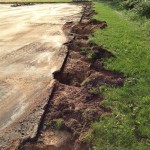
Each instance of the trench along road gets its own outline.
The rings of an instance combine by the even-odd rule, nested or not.
[[[10,8],[10,4],[0,4],[0,149],[16,149],[20,143],[22,139],[25,139],[34,137],[38,128],[38,124],[44,111],[44,108],[48,101],[54,84],[53,73],[61,68],[62,65],[67,52],[67,48],[62,44],[68,41],[68,39],[62,29],[63,26],[66,22],[71,21],[78,22],[81,17],[81,13],[82,7],[78,5],[64,3],[66,4],[36,4],[31,6],[11,7]]]

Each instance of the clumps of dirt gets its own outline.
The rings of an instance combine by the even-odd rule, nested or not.
[[[41,134],[39,139],[37,143],[36,144],[34,143],[28,143],[21,149],[24,150],[71,150],[73,143],[71,136],[71,134],[69,132],[65,131],[59,131],[51,129],[50,131],[50,129],[45,132],[44,132]],[[41,139],[42,139],[44,140],[39,140]]]
[[[88,26],[95,26],[93,27],[103,29],[107,27],[107,25],[106,21],[99,21],[95,19],[93,19],[88,22]]]
[[[82,83],[85,79],[87,77],[90,75],[90,64],[77,58],[79,56],[76,56],[76,59],[72,58],[73,56],[70,55],[70,58],[68,57],[65,67],[61,73],[56,73],[54,74],[54,78],[58,80],[61,83],[68,85],[72,85],[80,87],[80,83]]]
[[[86,19],[90,20],[88,19],[92,17],[92,16],[97,14],[95,10],[87,10],[89,11],[85,13],[83,17],[84,17],[84,22],[85,20]]]
[[[72,33],[74,33],[82,35],[88,35],[92,33],[93,31],[94,30],[99,28],[104,29],[106,26],[107,28],[107,25],[105,21],[100,21],[93,19],[87,22],[84,21],[84,24],[83,22],[76,25],[72,28]]]
[[[122,77],[117,75],[113,72],[111,72],[107,73],[105,69],[104,71],[98,72],[96,72],[90,75],[89,77],[85,79],[83,85],[87,87],[88,88],[96,88],[100,86],[101,85],[106,84],[116,86],[122,86],[124,81],[124,77]]]
[[[94,54],[95,53],[97,59],[102,58],[107,58],[114,57],[114,55],[110,52],[104,48],[103,48],[99,46],[92,46],[91,48],[91,52],[92,50]]]
[[[90,20],[90,18],[95,12],[91,10],[91,2],[86,7],[82,21],[78,24],[74,25],[73,21],[68,23],[64,26],[64,32],[68,35],[74,35],[75,37],[69,42],[64,44],[68,46],[69,53],[67,59],[63,68],[61,72],[55,72],[53,77],[57,80],[56,84],[52,99],[50,101],[44,120],[43,129],[41,132],[41,134],[36,143],[26,145],[27,147],[25,150],[29,148],[29,146],[37,146],[33,149],[40,148],[36,150],[42,149],[55,150],[60,149],[62,150],[66,148],[68,150],[87,150],[88,148],[86,144],[84,134],[89,132],[90,127],[91,123],[99,119],[102,114],[107,114],[112,111],[101,106],[101,102],[104,98],[102,93],[92,92],[92,89],[98,88],[102,85],[107,84],[115,86],[122,86],[124,82],[125,78],[123,74],[112,71],[106,70],[104,65],[103,58],[116,57],[110,52],[104,48],[95,44],[89,42],[88,36],[92,33],[94,29],[103,28],[108,27],[105,21]],[[70,134],[69,140],[64,141],[63,144],[45,143],[45,138],[47,142],[47,140],[49,132],[57,132],[58,129],[61,134],[62,130]],[[70,28],[69,31],[66,29]],[[63,137],[65,140],[65,135]],[[59,132],[58,135],[59,138]]]
[[[71,29],[74,24],[74,22],[70,21],[71,22],[66,22],[64,26],[63,25],[63,30],[66,35],[68,35],[68,37],[72,37],[73,39],[74,35],[75,34],[71,33]],[[72,40],[72,39],[71,38],[71,40]]]
[[[77,87],[65,85],[66,84],[57,83],[53,99],[54,100],[50,102],[51,110],[50,108],[46,116],[46,120],[48,120],[51,122],[56,121],[56,120],[61,118],[62,120],[62,126],[65,127],[72,132],[74,136],[80,136],[80,133],[87,130],[89,127],[91,122],[92,122],[96,119],[98,119],[101,115],[102,114],[106,112],[100,107],[100,102],[102,99],[103,98],[102,95],[98,95],[90,93],[89,92],[87,88],[83,87]],[[86,126],[85,124],[86,122]]]
[[[50,103],[49,110],[46,116],[45,121],[46,119],[45,126],[50,127],[58,128],[58,121],[61,128],[71,132],[73,138],[77,144],[79,150],[81,149],[82,137],[90,128],[91,123],[99,119],[102,114],[106,114],[111,112],[111,110],[104,108],[100,103],[103,99],[102,93],[91,92],[91,89],[96,88],[104,84],[107,84],[115,86],[122,86],[125,79],[123,75],[112,71],[106,70],[104,67],[103,58],[115,57],[113,54],[104,48],[95,44],[89,42],[88,36],[92,33],[94,29],[99,28],[104,29],[107,25],[105,21],[89,20],[87,22],[83,19],[87,19],[88,13],[85,11],[87,13],[86,18],[83,17],[82,22],[76,25],[71,25],[71,29],[72,27],[71,33],[75,35],[75,37],[71,42],[65,43],[68,47],[69,53],[67,60],[64,67],[61,72],[54,73],[54,78],[58,81],[56,87],[53,98]],[[75,150],[75,145],[74,143],[71,150]],[[86,144],[84,149],[87,149]],[[49,122],[49,125],[46,123]]]

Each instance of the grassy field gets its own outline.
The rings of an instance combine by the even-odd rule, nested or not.
[[[125,15],[120,11],[116,10],[105,3],[99,2],[101,3],[96,2],[94,8],[98,14],[94,17],[99,20],[105,20],[109,26],[103,30],[97,30],[91,38],[91,41],[99,45],[102,45],[114,53],[116,57],[111,59],[105,60],[105,65],[108,69],[124,73],[126,75],[127,79],[123,87],[119,88],[106,86],[104,91],[105,99],[102,103],[105,107],[108,107],[112,109],[112,114],[103,116],[102,116],[99,121],[92,124],[93,134],[89,136],[93,141],[96,150],[150,150],[150,41],[150,37],[146,31],[145,26],[140,23],[136,21],[131,21],[129,16]]]

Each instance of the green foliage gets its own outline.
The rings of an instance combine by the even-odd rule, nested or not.
[[[128,149],[137,150],[145,150],[149,149],[149,147],[147,143],[146,145],[147,140],[143,140],[143,142],[138,142],[137,138],[134,135],[134,133],[135,127],[131,125],[128,125],[128,122],[121,121],[123,120],[127,120],[126,116],[122,115],[112,115],[110,116],[105,116],[102,118],[101,118],[100,122],[96,122],[92,125],[94,138],[95,148],[97,150],[106,150],[104,149],[113,150],[130,150]],[[109,123],[108,121],[109,119]]]
[[[150,1],[143,1],[138,3],[137,3],[134,8],[134,11],[138,13],[138,14],[142,16],[147,16],[145,17],[150,18]]]
[[[96,56],[94,52],[90,52],[87,54],[87,58],[91,59],[95,59]]]
[[[100,92],[99,88],[93,88],[89,90],[89,93],[97,95],[98,94],[100,94]]]
[[[61,130],[63,127],[63,119],[59,118],[58,119],[52,120],[46,120],[45,124],[48,128],[52,128],[57,130]]]
[[[131,9],[135,12],[142,16],[147,16],[145,17],[150,18],[150,1],[146,0],[141,1],[137,0],[124,0],[122,3],[125,8],[129,10],[130,9]]]
[[[107,91],[107,88],[110,87],[106,84],[102,85],[100,87],[96,88],[91,88],[89,91],[89,93],[97,95],[98,94],[105,93],[103,92]]]
[[[110,3],[108,4],[112,4],[111,5],[116,7],[117,5],[117,7],[122,9],[123,8],[129,10],[131,10],[141,16],[146,16],[144,17],[150,18],[150,1],[148,0],[98,0],[101,1],[106,2],[106,1]]]
[[[90,128],[88,131],[84,132],[80,135],[79,140],[83,142],[86,142],[90,143],[92,138],[93,138],[92,135],[93,137],[92,130]]]
[[[89,49],[85,47],[81,47],[80,49],[80,53],[83,54],[87,55],[89,53]]]
[[[141,26],[141,22],[131,21],[129,16],[125,15],[120,11],[117,11],[112,8],[104,3],[95,3],[95,9],[98,14],[94,17],[99,20],[105,20],[109,26],[103,30],[97,30],[91,38],[91,41],[97,44],[102,45],[114,53],[117,56],[114,58],[110,58],[105,60],[105,65],[108,69],[124,73],[128,77],[123,87],[102,87],[102,90],[98,89],[99,93],[104,92],[105,100],[100,103],[104,106],[112,109],[111,115],[105,115],[101,118],[99,122],[95,122],[92,126],[93,132],[93,142],[96,150],[106,150],[104,149],[113,150],[130,150],[128,149],[137,150],[146,150],[150,149],[150,96],[150,85],[149,87],[150,79],[150,42],[150,37],[145,33],[144,26]],[[97,93],[97,90],[94,89],[93,91]]]
[[[81,47],[80,50],[82,52],[86,52],[87,50],[87,48],[85,47]]]
[[[122,2],[122,6],[127,9],[133,9],[134,8],[136,4],[138,4],[139,1],[137,0],[125,0]]]
[[[62,121],[64,121],[60,118],[58,119],[56,119],[55,122],[54,128],[58,130],[60,130],[62,127]]]

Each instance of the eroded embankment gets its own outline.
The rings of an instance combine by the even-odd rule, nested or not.
[[[91,9],[91,3],[86,4],[84,13],[80,23],[76,24],[70,22],[64,25],[64,31],[68,36],[73,35],[75,36],[73,40],[65,44],[68,46],[68,56],[64,65],[61,72],[53,73],[56,80],[56,84],[53,95],[47,108],[42,128],[37,139],[35,141],[27,143],[20,149],[24,150],[28,150],[32,149],[37,150],[41,149],[56,150],[86,150],[88,146],[84,143],[84,139],[87,133],[90,132],[90,126],[92,122],[98,120],[102,114],[110,113],[112,111],[105,108],[99,103],[103,100],[104,96],[96,92],[96,89],[100,86],[106,84],[117,86],[122,86],[125,79],[123,75],[109,70],[106,70],[104,66],[103,58],[115,57],[112,53],[108,51],[104,48],[89,42],[89,36],[95,29],[108,27],[106,21],[99,21],[90,18],[96,13]],[[68,30],[70,27],[71,31]]]

